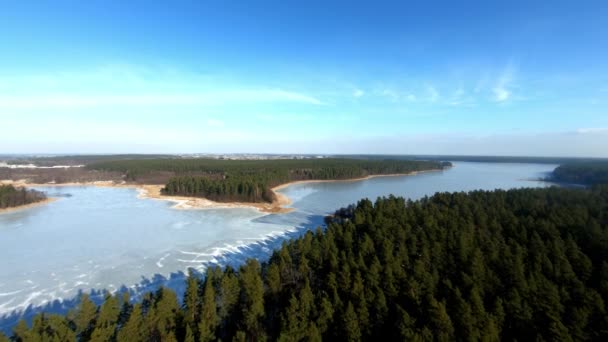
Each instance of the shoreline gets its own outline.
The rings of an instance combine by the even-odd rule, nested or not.
[[[350,179],[324,180],[301,180],[285,183],[271,188],[277,199],[271,203],[225,202],[218,202],[199,197],[177,196],[165,196],[161,194],[161,190],[165,185],[141,184],[135,184],[123,182],[119,183],[112,181],[77,182],[59,183],[28,183],[27,180],[0,180],[0,184],[11,184],[16,186],[35,187],[92,186],[101,187],[124,188],[130,188],[138,190],[138,199],[149,199],[167,201],[174,203],[171,209],[184,210],[219,209],[234,208],[252,208],[264,213],[272,213],[276,214],[292,212],[295,208],[285,207],[293,203],[291,199],[278,191],[293,185],[310,183],[351,182],[362,181],[380,177],[395,177],[412,176],[422,173],[442,171],[446,169],[431,169],[433,170],[414,171],[407,173],[385,174],[368,175],[368,176]],[[48,198],[47,200],[30,204],[34,206],[49,203],[55,200],[55,198]],[[9,209],[21,209],[30,205],[27,205]],[[4,213],[6,209],[0,209],[0,213]]]
[[[445,169],[431,169],[433,170],[414,171],[407,173],[383,174],[378,174],[370,175],[363,177],[348,179],[324,180],[303,180],[293,181],[276,186],[270,189],[274,192],[283,189],[292,185],[300,184],[313,183],[320,183],[343,182],[355,182],[367,180],[375,178],[386,177],[394,177],[411,176],[423,173],[442,171]]]
[[[29,209],[32,208],[49,204],[57,200],[57,198],[50,197],[40,201],[27,204],[14,207],[2,208],[0,208],[0,214],[10,213],[12,212]]]

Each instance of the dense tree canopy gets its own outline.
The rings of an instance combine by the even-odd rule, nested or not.
[[[45,194],[39,191],[32,190],[28,190],[24,188],[17,188],[12,185],[0,185],[0,209],[19,206],[41,201],[47,198],[46,197]]]
[[[444,168],[452,164],[439,162],[400,160],[366,160],[341,158],[343,159],[293,159],[271,160],[228,160],[206,159],[163,159],[114,161],[92,164],[90,168],[106,172],[119,171],[125,174],[130,181],[144,181],[169,174],[174,176],[166,182],[164,193],[168,195],[198,196],[218,201],[271,202],[275,199],[271,188],[277,185],[298,180],[330,180],[351,179],[373,175],[401,173]]]
[[[577,162],[562,164],[554,170],[552,176],[553,180],[560,182],[591,185],[596,184],[608,184],[608,161],[601,162],[597,161],[595,162]]]
[[[328,226],[286,243],[263,265],[252,259],[238,269],[209,268],[204,279],[189,277],[183,303],[180,307],[174,293],[166,288],[147,295],[142,302],[133,305],[121,297],[108,297],[101,307],[95,308],[85,295],[79,308],[66,317],[39,314],[30,329],[22,322],[13,329],[16,341],[56,340],[189,341],[334,340],[438,340],[442,341],[487,340],[543,340],[547,341],[608,340],[608,186],[585,190],[555,188],[463,193],[441,193],[414,202],[394,197],[360,201],[357,205],[342,209],[327,220]]]

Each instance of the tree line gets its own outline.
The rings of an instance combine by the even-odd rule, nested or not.
[[[25,188],[17,188],[12,185],[0,185],[0,209],[20,206],[29,204],[41,201],[46,199],[46,195],[42,192],[34,190],[29,190]]]
[[[367,175],[361,170],[366,170],[368,174],[417,171],[436,168],[452,164],[433,161],[421,161],[388,159],[384,160],[337,158],[253,160],[232,160],[197,158],[163,159],[157,159],[143,160],[115,160],[103,162],[92,163],[87,166],[91,170],[119,171],[126,175],[127,180],[136,181],[151,173],[162,172],[174,175],[186,175],[219,176],[234,174],[258,174],[268,172],[282,175],[286,177],[291,173],[298,174],[300,179],[311,179],[311,177],[338,177],[349,178]]]
[[[144,182],[158,174],[171,175],[172,177],[166,181],[163,193],[167,195],[198,196],[217,201],[272,202],[275,196],[271,190],[272,187],[292,181],[303,180],[332,180],[351,179],[380,174],[406,173],[433,169],[438,170],[452,165],[450,163],[440,162],[401,160],[373,160],[339,159],[325,159],[242,160],[192,159],[166,159],[119,161],[92,164],[88,167],[100,171],[122,172],[128,180]]]
[[[577,162],[562,164],[553,171],[551,179],[559,182],[591,185],[598,184],[608,184],[608,161],[596,161],[594,162]]]
[[[339,211],[327,219],[327,228],[308,232],[300,238],[287,242],[265,263],[250,259],[237,270],[230,267],[208,269],[204,278],[189,276],[181,304],[174,292],[165,288],[146,295],[142,301],[132,304],[125,297],[108,295],[104,303],[97,308],[85,294],[79,307],[66,316],[43,314],[36,316],[31,327],[22,321],[14,328],[14,341],[64,340],[97,341],[278,341],[320,340],[355,341],[363,340],[464,341],[536,340],[541,341],[608,340],[608,210],[608,186],[583,190],[553,188],[483,191],[464,193],[441,193],[415,201],[396,197],[380,198],[374,202],[366,199]]]

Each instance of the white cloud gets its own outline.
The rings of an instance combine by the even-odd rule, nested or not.
[[[353,96],[357,98],[358,98],[364,95],[366,93],[362,90],[357,88],[353,92]]]
[[[509,63],[504,69],[498,79],[493,89],[492,90],[494,94],[494,100],[497,102],[505,102],[509,100],[512,95],[512,91],[509,89],[512,85],[513,80],[515,71],[513,66]]]
[[[511,92],[503,86],[496,86],[493,90],[495,97],[495,101],[499,102],[503,102],[508,100],[511,96]]]

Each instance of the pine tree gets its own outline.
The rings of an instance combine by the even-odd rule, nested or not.
[[[204,287],[202,303],[202,308],[200,314],[201,317],[199,325],[200,341],[212,341],[216,339],[215,331],[218,324],[216,300],[215,299],[215,291],[212,283],[211,272],[208,272]]]
[[[260,274],[260,264],[254,259],[249,259],[245,265],[240,270],[242,309],[244,327],[248,335],[254,338],[259,338],[264,334],[261,326],[261,320],[264,315],[264,292],[263,283]]]
[[[192,330],[190,325],[187,325],[186,328],[186,334],[184,340],[184,342],[195,342],[195,339],[194,334]]]
[[[117,341],[122,342],[122,341],[127,342],[140,342],[146,341],[146,336],[144,328],[144,321],[142,316],[141,305],[139,304],[135,304],[128,319],[126,323],[119,331],[117,335]]]
[[[345,340],[350,341],[348,342],[355,341],[361,341],[361,333],[357,316],[355,312],[354,307],[351,302],[348,302],[346,310],[343,317],[343,331]]]
[[[94,329],[91,336],[91,341],[107,341],[112,340],[115,333],[116,327],[120,312],[120,304],[117,297],[108,294],[99,311],[98,317],[96,321]]]
[[[28,341],[31,339],[30,335],[30,331],[25,320],[24,319],[20,319],[17,324],[13,329],[13,335],[16,341],[20,342],[21,341],[26,342],[24,341]]]
[[[184,296],[183,306],[184,312],[184,324],[192,329],[196,328],[195,327],[195,323],[199,321],[200,302],[199,293],[199,279],[195,276],[193,272],[190,272],[186,282],[186,290]]]
[[[92,331],[94,325],[97,312],[97,307],[91,300],[88,294],[85,293],[81,295],[80,302],[79,306],[74,314],[73,322],[74,322],[76,329],[76,334],[82,339],[86,340]]]
[[[173,291],[167,288],[162,288],[156,293],[157,300],[152,311],[148,313],[147,321],[149,321],[149,325],[154,334],[157,334],[162,341],[171,341],[176,339],[175,334],[179,317],[179,307],[176,295]]]

